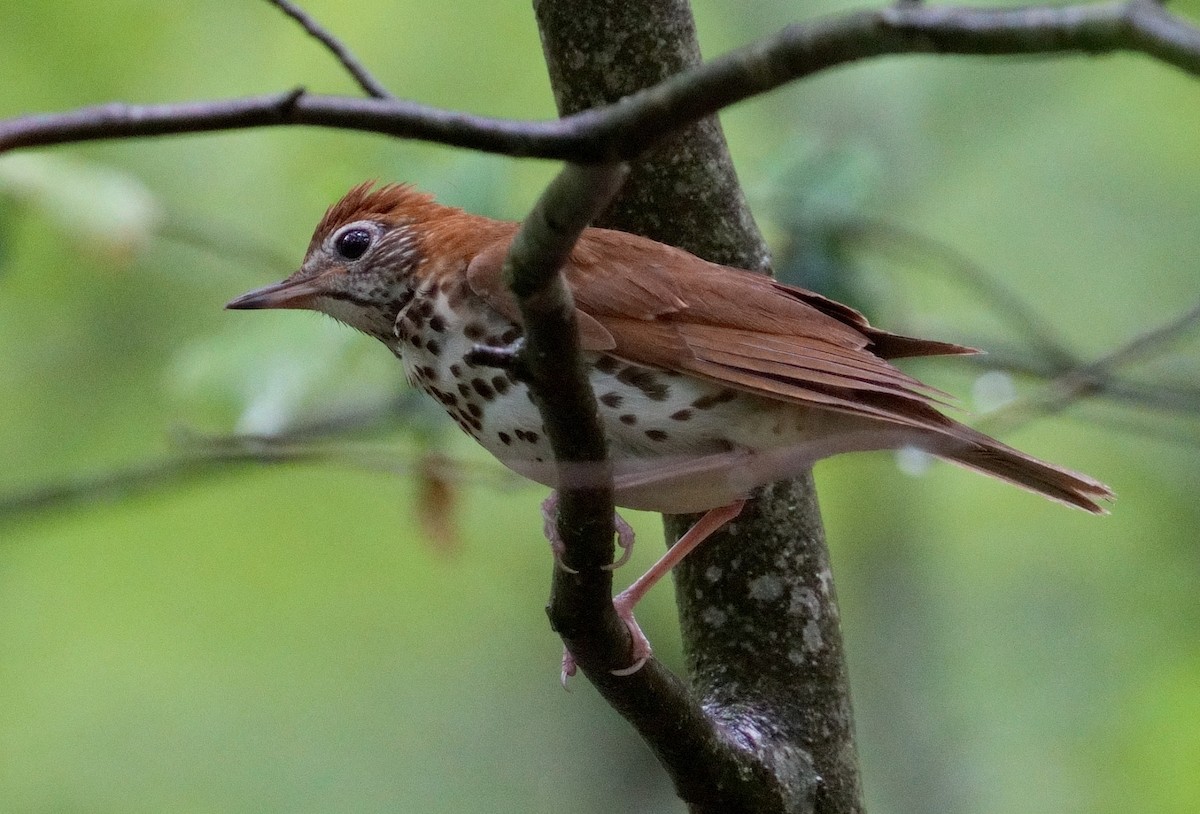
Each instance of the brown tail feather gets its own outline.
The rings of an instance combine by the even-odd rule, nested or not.
[[[1108,509],[1096,501],[1113,499],[1115,495],[1108,486],[1085,475],[1047,463],[1005,445],[975,430],[959,425],[953,434],[967,445],[964,449],[936,450],[936,453],[947,460],[1001,479],[1056,501],[1096,514],[1108,514]]]

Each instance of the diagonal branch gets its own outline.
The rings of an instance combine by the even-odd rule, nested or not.
[[[1200,30],[1151,0],[993,10],[964,7],[907,6],[857,12],[796,25],[610,104],[551,121],[519,121],[476,116],[392,98],[358,99],[307,94],[302,90],[229,100],[144,106],[109,104],[55,114],[37,114],[0,121],[0,153],[14,148],[101,139],[138,137],[283,125],[308,125],[365,131],[502,154],[590,163],[631,159],[676,130],[731,105],[827,69],[883,55],[928,53],[973,55],[1145,53],[1192,74],[1200,76]]]
[[[540,411],[561,472],[586,463],[588,476],[581,485],[560,488],[557,527],[566,549],[563,559],[572,564],[576,574],[556,566],[548,614],[579,666],[608,702],[631,722],[676,778],[686,784],[703,782],[730,795],[754,779],[761,788],[775,783],[766,769],[732,744],[730,735],[707,715],[682,681],[653,658],[633,675],[616,677],[610,670],[628,666],[632,640],[612,606],[612,572],[604,567],[613,561],[613,502],[610,467],[594,395],[582,366],[570,294],[557,272],[583,228],[604,208],[629,171],[622,163],[588,168],[569,164],[552,183],[523,224],[510,249],[506,265],[508,283],[520,305],[525,331],[522,365]]]
[[[289,0],[267,0],[301,25],[306,32],[328,49],[369,96],[382,99],[391,98],[392,94],[377,80],[341,41],[298,6]]]

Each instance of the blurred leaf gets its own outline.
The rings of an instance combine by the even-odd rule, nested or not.
[[[257,314],[258,321],[240,319],[227,325],[221,333],[193,341],[178,352],[167,372],[168,386],[178,403],[180,415],[189,425],[233,430],[239,434],[271,436],[281,434],[303,419],[389,400],[403,386],[403,375],[396,360],[352,330],[323,317],[289,314],[283,320]]]
[[[162,208],[155,196],[134,177],[117,170],[45,153],[18,152],[0,157],[0,192],[37,210],[61,227],[63,234],[84,249],[126,260],[147,244],[156,228],[163,220]]]
[[[442,455],[426,451],[418,459],[414,477],[416,487],[415,510],[422,532],[422,539],[439,552],[452,555],[460,552],[463,545],[458,515],[460,503],[460,493],[459,475]]]
[[[875,194],[881,174],[880,157],[865,144],[853,142],[836,149],[804,149],[795,142],[790,142],[787,149],[773,165],[768,179],[758,185],[754,196],[769,203],[771,243],[775,246],[774,271],[780,279],[856,305],[851,279],[853,261],[843,238],[846,223],[859,220],[866,202]]]

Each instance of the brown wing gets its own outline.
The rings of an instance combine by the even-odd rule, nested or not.
[[[974,352],[961,346],[900,336],[876,329],[857,311],[808,291],[784,285],[765,276],[709,263],[679,249],[625,233],[589,228],[580,239],[564,272],[575,299],[585,349],[607,351],[627,361],[685,373],[765,396],[862,414],[904,424],[943,429],[950,422],[930,407],[942,395],[886,362],[890,357]],[[510,318],[517,308],[499,276],[505,247],[497,246],[476,258],[469,271],[472,288]]]
[[[503,264],[511,237],[506,237],[502,242],[496,243],[475,255],[471,260],[467,268],[468,283],[473,291],[504,316],[518,324],[522,322],[519,309],[513,296],[503,281]],[[616,345],[614,337],[593,317],[577,308],[575,314],[582,344],[585,350],[598,351],[611,351]]]
[[[976,352],[962,346],[892,334],[871,326],[859,312],[813,293],[779,283],[761,275],[708,263],[679,249],[623,233],[594,229],[585,231],[564,272],[575,299],[584,348],[608,352],[627,361],[685,373],[762,396],[851,413],[918,430],[913,440],[950,460],[1095,514],[1108,511],[1097,501],[1110,499],[1113,493],[1100,481],[1041,461],[948,418],[934,408],[942,394],[890,365],[888,358]],[[473,260],[468,273],[473,290],[512,319],[518,319],[516,304],[500,279],[506,241]]]

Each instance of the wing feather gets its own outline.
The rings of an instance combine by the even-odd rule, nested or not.
[[[591,228],[582,235],[563,272],[573,295],[584,349],[609,352],[629,362],[690,374],[749,393],[879,418],[896,423],[927,428],[944,426],[944,419],[931,406],[947,395],[923,384],[888,363],[888,357],[973,352],[960,346],[896,335],[872,327],[861,313],[814,293],[782,284],[766,276],[710,263],[679,249],[626,233]],[[472,290],[508,317],[519,322],[518,308],[502,280],[502,265],[508,242],[504,240],[479,253],[468,266],[468,277]]]

